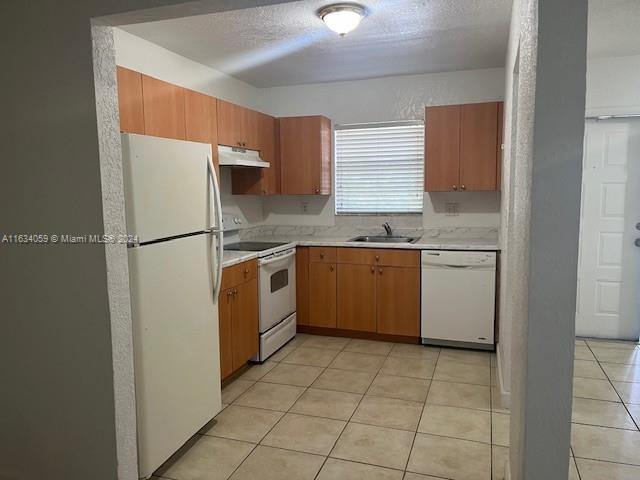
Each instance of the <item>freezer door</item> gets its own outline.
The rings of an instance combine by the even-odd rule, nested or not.
[[[129,249],[130,284],[132,304],[139,461],[140,475],[144,478],[149,476],[194,434],[221,410],[218,315],[217,303],[213,295],[213,276],[210,268],[216,237],[211,234],[202,234]]]
[[[208,160],[211,156],[211,146],[207,144],[131,134],[122,134],[122,142],[127,230],[129,234],[137,235],[141,243],[209,229],[216,221],[212,218],[216,196],[209,178]]]

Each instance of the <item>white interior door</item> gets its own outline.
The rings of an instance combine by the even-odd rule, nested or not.
[[[600,121],[588,121],[585,130],[585,141],[580,236],[580,254],[578,268],[578,287],[576,321],[576,335],[581,336],[591,336],[605,338],[638,340],[640,332],[640,247],[635,244],[640,235],[640,119],[611,119]]]

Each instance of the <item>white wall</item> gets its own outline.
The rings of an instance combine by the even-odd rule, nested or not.
[[[424,105],[436,105],[466,103],[501,100],[504,94],[504,69],[491,69],[379,78],[367,80],[269,88],[264,90],[264,105],[266,110],[277,116],[293,116],[319,114],[325,115],[336,124],[376,122],[399,120],[424,119]],[[495,192],[425,194],[423,221],[423,226],[497,226],[499,222],[499,204],[500,194]],[[316,197],[310,196],[269,198],[265,200],[265,224],[293,223],[311,225],[332,225],[336,223],[333,197]],[[460,215],[452,217],[444,215],[444,203],[452,201],[459,203]],[[302,201],[308,204],[308,214],[301,215]],[[406,217],[401,223],[407,223]]]
[[[587,84],[586,107],[587,115],[640,113],[640,55],[632,56],[601,58],[590,58],[587,62]]]

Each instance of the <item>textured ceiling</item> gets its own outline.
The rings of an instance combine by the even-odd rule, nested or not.
[[[127,26],[122,27],[129,32],[191,59],[231,75],[257,87],[265,87],[369,78],[387,76],[497,67],[504,66],[510,16],[511,0],[359,0],[370,12],[359,28],[342,38],[326,28],[315,12],[332,0],[305,0],[297,2]],[[589,0],[589,56],[596,57],[640,54],[640,0]]]
[[[636,55],[640,54],[640,0],[589,0],[589,24],[588,55],[593,57]]]
[[[506,50],[511,0],[361,0],[370,12],[358,29],[342,38],[327,29],[314,12],[332,1],[307,0],[299,2],[122,27],[127,31],[189,58],[224,72],[258,87],[263,87],[359,79],[386,76],[496,67],[503,66]]]

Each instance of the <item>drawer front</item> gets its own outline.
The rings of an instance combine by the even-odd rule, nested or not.
[[[232,266],[223,269],[221,289],[222,290],[233,287],[257,278],[257,260],[252,260]]]
[[[337,251],[336,247],[309,247],[309,262],[336,263]]]
[[[348,264],[378,265],[385,266],[412,267],[420,267],[420,251],[416,250],[387,249],[342,247],[337,249],[337,263]]]
[[[347,264],[376,265],[380,259],[380,255],[379,250],[371,248],[363,248],[343,247],[337,249],[337,263]]]
[[[410,267],[420,267],[420,250],[383,249],[376,249],[376,257],[379,257],[376,262],[377,264],[385,266]]]

